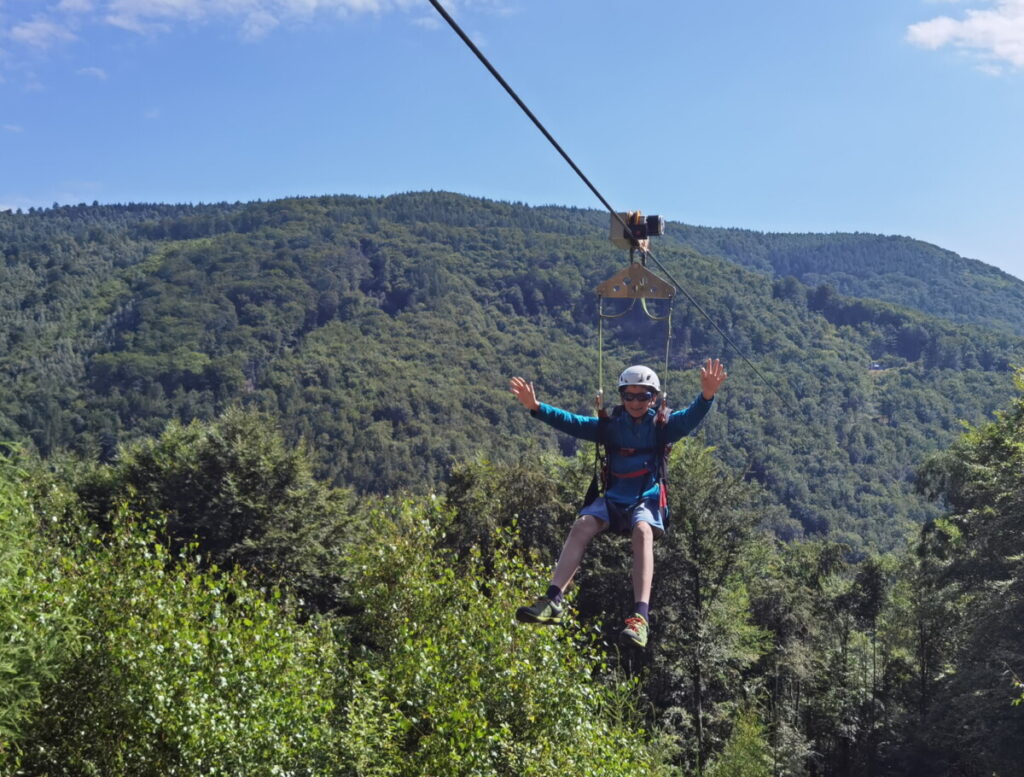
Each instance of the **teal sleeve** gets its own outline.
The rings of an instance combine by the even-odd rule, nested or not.
[[[713,404],[714,399],[710,400],[704,399],[703,395],[699,393],[695,399],[687,409],[674,412],[670,415],[666,430],[666,439],[668,443],[673,443],[693,432],[705,417]]]
[[[598,419],[594,417],[589,417],[576,414],[542,403],[537,410],[530,411],[532,415],[558,430],[577,438],[595,442],[598,438]]]

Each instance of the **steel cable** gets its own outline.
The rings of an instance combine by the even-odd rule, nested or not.
[[[556,140],[475,44],[437,0],[428,0],[437,11],[511,97],[532,122],[615,219],[619,221],[625,231],[629,233],[630,229],[623,218],[611,205]],[[674,285],[735,351],[742,360],[784,404],[789,404],[782,395],[750,361],[728,335],[711,317],[686,289],[672,276],[650,251],[645,251],[646,256],[650,258]]]

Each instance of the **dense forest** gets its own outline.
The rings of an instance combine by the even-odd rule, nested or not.
[[[844,295],[870,298],[890,302],[963,323],[974,323],[1024,334],[1024,287],[1018,279],[992,266],[908,237],[842,233],[826,234],[776,234],[737,229],[706,228],[679,224],[668,224],[668,235],[683,245],[710,256],[720,256],[776,277],[791,276],[810,286],[829,285]]]
[[[520,373],[534,379],[543,400],[586,413],[597,386],[595,286],[627,261],[605,238],[607,226],[594,211],[518,206],[435,192],[378,198],[332,197],[211,206],[78,206],[0,215],[4,265],[0,271],[0,439],[27,440],[44,457],[63,450],[107,461],[123,441],[160,433],[168,421],[211,420],[236,402],[279,418],[289,442],[311,445],[318,477],[365,494],[436,489],[458,463],[477,457],[502,459],[524,444],[571,454],[572,443],[529,421],[506,392],[507,376]],[[842,296],[832,285],[807,286],[792,276],[773,278],[666,243],[657,247],[660,259],[768,380],[762,382],[692,306],[680,301],[674,310],[668,391],[671,404],[685,406],[697,391],[696,364],[709,355],[727,361],[732,377],[703,433],[727,463],[766,486],[788,510],[774,529],[781,536],[825,535],[864,549],[890,549],[937,510],[912,489],[913,470],[925,455],[955,438],[961,421],[982,421],[1011,396],[1011,365],[1019,362],[1023,340],[1007,330],[953,321],[893,303]],[[662,359],[664,327],[629,314],[608,326],[605,385],[627,363]],[[1003,297],[974,295],[995,316]]]
[[[916,488],[945,507],[903,549],[855,560],[848,545],[825,539],[780,541],[764,530],[765,518],[786,511],[764,489],[724,464],[695,438],[677,446],[672,465],[674,526],[658,544],[651,642],[643,653],[618,647],[613,638],[628,607],[628,543],[605,538],[595,544],[570,595],[570,624],[553,629],[516,624],[512,612],[537,592],[572,514],[572,499],[589,475],[589,461],[546,452],[509,464],[475,461],[455,469],[439,495],[365,497],[316,481],[306,449],[289,447],[268,417],[237,407],[210,423],[172,424],[158,437],[129,442],[109,464],[63,456],[45,460],[9,451],[0,464],[0,773],[7,775],[533,775],[773,777],[1015,777],[1024,762],[1024,644],[1023,638],[1024,373],[1017,396],[993,422],[974,427],[921,465]]]
[[[542,589],[592,471],[594,454],[532,421],[506,391],[509,374],[529,375],[544,399],[586,413],[597,386],[595,286],[627,260],[606,242],[606,219],[592,211],[495,203],[440,192],[379,198],[331,197],[203,206],[77,206],[0,216],[0,501],[0,775],[55,775],[624,776],[739,777],[1013,777],[1024,773],[1024,372],[1009,300],[1021,292],[1018,280],[977,287],[985,312],[946,301],[855,296],[825,269],[812,279],[793,262],[781,272],[667,235],[657,255],[767,379],[766,386],[687,302],[675,304],[667,387],[673,406],[690,402],[702,358],[721,355],[731,368],[712,417],[671,454],[671,531],[658,542],[650,643],[645,652],[620,646],[615,637],[631,607],[628,542],[599,538],[570,590],[568,625],[541,629],[514,623],[513,613]],[[607,326],[604,386],[625,363],[663,359],[665,325],[628,314]],[[933,290],[986,269],[950,255],[922,276]],[[846,273],[870,284],[875,265],[843,260]],[[793,251],[807,236],[763,236]]]

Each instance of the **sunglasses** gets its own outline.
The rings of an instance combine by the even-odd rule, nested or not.
[[[638,393],[628,392],[622,392],[620,395],[623,401],[627,402],[636,401],[650,401],[654,396],[653,392],[642,392]]]

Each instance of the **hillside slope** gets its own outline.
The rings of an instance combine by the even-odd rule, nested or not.
[[[822,234],[776,234],[737,229],[708,228],[669,223],[666,234],[681,244],[706,255],[719,256],[777,277],[792,276],[811,287],[827,283],[844,295],[871,298],[898,304],[961,323],[971,323],[1024,335],[1024,282],[983,262],[965,258],[937,246],[907,237],[844,233]]]
[[[595,285],[627,261],[594,227],[596,212],[497,203],[438,192],[380,198],[330,197],[210,206],[96,206],[0,215],[0,239],[5,258],[0,277],[0,433],[7,439],[28,439],[45,455],[64,449],[98,457],[112,457],[121,441],[158,432],[169,419],[211,418],[233,403],[250,404],[278,415],[288,433],[311,443],[322,476],[369,493],[437,487],[455,462],[469,458],[530,455],[537,445],[570,453],[576,445],[529,419],[506,392],[510,373],[535,379],[541,398],[584,413],[597,385]],[[696,365],[708,355],[726,358],[732,375],[703,433],[731,466],[749,469],[790,512],[774,526],[781,535],[824,533],[858,546],[891,547],[910,524],[934,512],[909,486],[914,468],[924,455],[952,439],[961,419],[980,420],[1011,396],[1010,363],[1021,360],[1022,342],[1016,336],[951,322],[886,303],[853,299],[682,249],[667,240],[658,256],[766,376],[781,399],[751,372],[688,304],[679,303],[674,318],[669,392],[672,405],[685,405],[697,391]],[[661,359],[665,334],[658,325],[628,315],[609,326],[606,385],[621,364]]]

